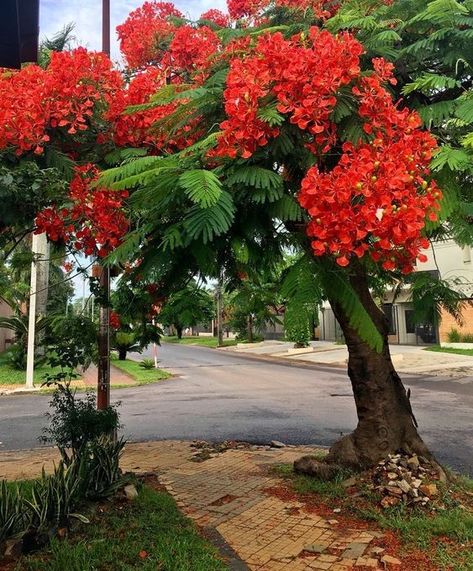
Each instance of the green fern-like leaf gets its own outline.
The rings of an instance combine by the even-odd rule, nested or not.
[[[218,201],[218,202],[212,206],[207,208],[201,208],[197,205],[191,208],[184,220],[184,226],[192,240],[201,239],[204,244],[210,242],[216,237],[226,232],[230,227],[234,217],[235,208],[231,196],[223,190]]]
[[[373,349],[381,353],[383,346],[383,338],[353,289],[344,273],[335,268],[322,265],[323,270],[319,274],[324,290],[330,293],[330,298],[336,302],[341,306],[348,318],[351,327],[356,330],[361,339],[367,343]]]
[[[220,181],[216,175],[211,171],[200,169],[195,169],[187,171],[180,175],[179,179],[179,183],[184,189],[186,194],[192,202],[196,203],[202,208],[208,208],[215,205],[219,200],[222,193],[222,186]]]
[[[459,82],[453,78],[448,76],[429,73],[423,73],[414,81],[405,85],[402,92],[405,96],[413,92],[418,91],[427,94],[453,88],[458,86]]]
[[[226,179],[227,184],[231,186],[237,185],[241,185],[253,187],[257,189],[272,189],[277,190],[282,189],[283,183],[281,176],[273,171],[254,165],[240,167]]]

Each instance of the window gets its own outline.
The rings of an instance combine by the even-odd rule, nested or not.
[[[382,309],[386,316],[389,324],[388,334],[391,335],[395,335],[397,331],[396,330],[395,310],[393,304],[389,303],[387,303],[382,305]]]
[[[466,246],[462,248],[463,254],[463,262],[466,263],[470,263],[471,261],[471,251],[470,246]]]
[[[409,334],[415,334],[416,332],[416,325],[414,319],[414,310],[408,309],[406,309],[404,313],[405,315],[406,333]]]

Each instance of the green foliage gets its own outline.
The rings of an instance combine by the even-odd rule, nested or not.
[[[30,514],[30,524],[33,528],[40,529],[51,523],[55,526],[62,526],[66,525],[69,517],[79,501],[80,497],[80,489],[81,483],[75,465],[67,469],[63,461],[60,461],[51,475],[46,475],[43,467],[41,478],[35,480],[31,490],[31,498],[26,501]]]
[[[51,320],[51,330],[47,339],[48,344],[47,359],[50,366],[61,368],[57,373],[47,374],[44,378],[44,384],[51,385],[64,382],[68,382],[77,376],[76,370],[80,367],[86,369],[97,357],[97,328],[95,323],[89,318],[83,315],[58,315]]]
[[[452,328],[450,332],[447,335],[448,341],[451,343],[457,343],[461,341],[461,336],[457,329],[453,328]]]
[[[184,328],[196,326],[200,323],[209,323],[214,314],[214,307],[213,300],[209,292],[204,289],[199,287],[195,282],[192,282],[184,288],[173,293],[166,301],[159,315],[160,322],[165,326],[174,326],[180,337]]]
[[[186,194],[192,202],[196,203],[202,208],[207,208],[216,205],[220,198],[222,191],[222,186],[217,176],[211,171],[200,169],[195,169],[184,172],[179,178],[179,183],[185,190]]]
[[[414,309],[414,318],[417,323],[427,323],[438,324],[441,319],[442,310],[446,311],[461,325],[463,321],[462,314],[467,305],[464,294],[459,290],[453,289],[449,283],[443,280],[434,278],[427,272],[416,272],[410,276],[409,281],[411,285],[411,292],[410,294]]]
[[[127,358],[126,357],[127,352],[131,351],[135,351],[139,352],[143,349],[141,347],[137,341],[137,334],[133,331],[126,331],[120,330],[113,333],[111,341],[112,347],[117,350],[119,355],[119,359],[123,360]]]
[[[43,429],[43,435],[40,439],[45,442],[54,444],[59,448],[61,455],[66,466],[70,466],[72,462],[79,458],[85,453],[90,442],[95,440],[103,435],[113,434],[119,427],[119,416],[116,406],[110,406],[103,410],[97,410],[95,404],[95,397],[92,393],[88,393],[82,398],[78,398],[75,392],[67,385],[58,384],[51,400],[50,405],[54,412],[45,414],[49,421],[49,426]]]
[[[473,343],[473,335],[471,334],[464,334],[460,333],[457,329],[454,328],[453,327],[447,335],[448,342],[453,343]],[[466,351],[470,351],[469,349]]]
[[[304,255],[287,268],[283,275],[281,294],[285,302],[286,311],[284,317],[285,334],[287,339],[295,342],[296,346],[306,347],[311,339],[311,331],[317,319],[316,313],[323,296],[321,289],[320,279],[318,275],[318,267],[310,256]]]
[[[221,559],[216,549],[204,540],[192,522],[181,514],[172,497],[164,491],[157,491],[149,486],[139,486],[139,496],[132,502],[109,502],[106,509],[97,512],[89,524],[81,526],[78,533],[65,538],[53,539],[47,551],[25,557],[21,563],[21,569],[31,571],[80,571],[100,569],[120,569],[125,570],[137,568],[147,571],[166,570],[179,571],[225,571],[228,567]],[[138,554],[145,549],[147,553],[146,559],[139,559]]]
[[[4,246],[15,241],[17,236],[26,235],[33,227],[33,223],[37,212],[48,205],[52,201],[64,196],[66,191],[66,184],[60,172],[54,168],[40,169],[33,161],[23,160],[17,164],[0,161],[0,202],[2,206],[0,217],[0,246]]]
[[[143,359],[139,364],[140,367],[146,370],[150,370],[154,368],[155,367],[155,363],[153,359]]]
[[[25,510],[24,501],[20,494],[19,485],[8,485],[5,480],[0,480],[0,544],[6,539],[24,528]]]

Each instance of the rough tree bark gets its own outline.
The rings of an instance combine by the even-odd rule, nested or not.
[[[179,326],[175,326],[178,339],[182,339],[183,329],[183,327]]]
[[[127,350],[127,349],[122,348],[118,348],[118,356],[119,360],[126,360]]]
[[[372,466],[389,454],[400,449],[432,459],[432,455],[418,433],[408,394],[393,366],[388,343],[388,322],[383,312],[375,303],[369,290],[366,272],[360,264],[350,276],[351,285],[382,336],[383,340],[383,347],[380,353],[370,347],[350,325],[346,313],[337,301],[330,298],[330,292],[327,292],[332,308],[344,334],[349,353],[348,366],[348,373],[352,386],[358,418],[358,425],[352,433],[343,437],[332,446],[325,460],[327,464],[348,466],[357,470]],[[294,465],[297,471],[315,474],[317,469],[302,460]]]

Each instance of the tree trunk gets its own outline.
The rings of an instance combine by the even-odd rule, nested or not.
[[[400,449],[421,455],[427,458],[433,458],[417,431],[417,424],[413,415],[408,394],[395,370],[391,359],[388,342],[388,324],[385,315],[376,305],[369,290],[366,272],[360,265],[350,277],[351,284],[363,305],[383,337],[383,347],[380,353],[370,347],[360,337],[357,331],[350,326],[346,313],[337,301],[329,298],[332,308],[344,334],[349,353],[348,366],[348,374],[352,385],[358,417],[358,425],[352,434],[345,436],[332,446],[327,457],[327,462],[361,468],[372,466],[389,454]]]
[[[248,341],[249,343],[253,343],[253,318],[251,314],[248,317]]]
[[[182,339],[183,328],[179,326],[176,326],[176,330],[178,339]]]
[[[127,350],[128,349],[120,348],[118,350],[118,357],[120,361],[126,360]]]

